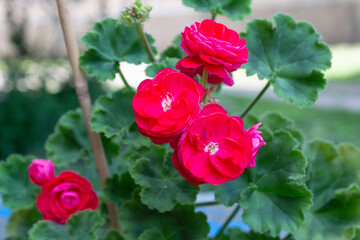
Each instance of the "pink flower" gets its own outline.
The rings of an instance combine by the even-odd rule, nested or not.
[[[187,68],[191,69],[203,66],[208,72],[217,76],[226,84],[230,86],[234,83],[232,78],[229,73],[234,71],[241,67],[241,65],[247,62],[248,56],[248,52],[245,40],[240,38],[238,33],[233,30],[229,29],[225,26],[207,18],[200,23],[196,22],[188,28],[187,26],[182,34],[181,32],[182,40],[181,46],[188,55],[189,56],[180,60],[180,64],[183,68]]]
[[[203,87],[191,78],[170,68],[158,72],[153,80],[147,79],[141,82],[136,93],[132,103],[139,132],[143,135],[148,137],[156,144],[170,143],[176,139],[192,122],[199,113],[200,109],[199,104],[205,93]]]
[[[79,211],[87,209],[97,209],[98,205],[98,198],[95,192],[94,192],[90,183],[87,179],[72,171],[63,171],[58,177],[54,177],[49,179],[42,184],[42,193],[38,196],[36,205],[38,209],[43,215],[43,219],[65,224],[67,219],[73,214]]]
[[[252,158],[250,164],[246,167],[249,168],[254,167],[255,165],[256,156],[260,147],[266,144],[261,136],[262,132],[257,130],[257,128],[263,123],[259,122],[261,123],[258,123],[253,126],[247,131],[250,136],[251,136],[252,140],[253,147],[252,154]]]
[[[40,159],[34,159],[28,168],[28,172],[30,180],[36,185],[37,185],[41,186],[45,181],[55,176],[55,170],[54,165],[50,160]]]
[[[198,185],[204,183],[217,184],[221,184],[239,177],[251,161],[253,145],[251,136],[244,129],[242,119],[236,116],[230,117],[227,113],[220,105],[214,104],[209,104],[204,107],[199,116],[180,138],[177,146],[173,144],[174,150],[172,157],[174,166],[179,172],[189,183]]]

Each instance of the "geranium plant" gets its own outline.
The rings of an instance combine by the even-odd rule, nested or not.
[[[60,118],[53,133],[46,142],[47,160],[13,155],[0,164],[0,189],[3,201],[13,212],[7,228],[8,239],[53,240],[57,239],[146,240],[197,240],[208,239],[209,227],[205,214],[195,209],[200,206],[221,204],[236,207],[222,227],[212,239],[232,240],[241,239],[280,239],[280,231],[285,231],[281,238],[302,240],[359,239],[360,201],[359,174],[355,170],[359,164],[360,150],[350,145],[334,145],[326,141],[308,141],[289,119],[275,112],[269,112],[259,116],[250,115],[250,111],[271,85],[276,95],[295,107],[308,107],[315,103],[319,91],[324,90],[326,82],[323,72],[331,66],[331,53],[327,45],[319,41],[320,36],[308,22],[297,22],[288,14],[276,14],[271,21],[255,19],[247,23],[245,32],[238,33],[215,20],[219,14],[238,22],[251,13],[250,0],[203,0],[183,0],[184,4],[197,10],[210,13],[212,17],[186,27],[165,51],[158,53],[153,44],[155,40],[149,34],[145,34],[142,23],[150,19],[151,7],[145,6],[138,0],[122,12],[118,19],[107,18],[94,24],[94,28],[81,39],[87,49],[79,59],[64,0],[57,0],[61,22],[74,75],[75,85],[81,108],[67,112]],[[216,100],[220,85],[234,85],[232,73],[243,67],[248,76],[255,75],[267,82],[264,88],[248,106],[240,106],[241,116],[228,115],[227,106]],[[78,64],[88,74],[101,82],[112,81],[119,74],[124,83],[124,88],[100,97],[92,105],[87,90],[87,86]],[[148,63],[145,78],[135,90],[129,85],[122,72],[121,62],[137,64]],[[226,227],[241,208],[243,221],[251,227],[250,233]],[[215,202],[195,203],[196,197],[202,190],[215,192]]]

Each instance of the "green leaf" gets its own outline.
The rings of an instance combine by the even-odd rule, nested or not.
[[[352,239],[354,230],[354,227],[360,227],[360,191],[359,186],[353,185],[346,189],[338,190],[330,201],[320,209],[319,208],[316,212],[308,211],[306,215],[306,222],[294,233],[296,240],[305,240],[309,239],[316,240],[327,240]]]
[[[36,186],[30,181],[27,170],[32,161],[35,157],[23,157],[19,155],[10,155],[6,160],[0,163],[0,192],[2,195],[2,200],[3,204],[9,207],[12,211],[16,211],[22,209],[30,209],[35,205],[36,199],[40,191],[40,187]]]
[[[360,193],[358,177],[360,167],[358,160],[360,156],[360,150],[350,145],[341,145],[337,147],[330,143],[321,141],[314,141],[306,148],[306,152],[309,162],[307,184],[313,193],[313,207],[307,212],[305,224],[295,232],[296,239],[332,240],[339,239],[350,239],[356,227],[360,227]]]
[[[124,240],[124,239],[120,234],[118,231],[112,230],[113,231],[109,231],[106,236],[104,240]]]
[[[132,123],[135,119],[134,114],[132,108],[132,100],[134,96],[134,92],[126,89],[122,89],[118,91],[111,94],[111,96],[103,96],[98,99],[95,103],[93,112],[92,117],[90,122],[92,130],[99,133],[104,133],[107,138],[122,134]]]
[[[280,240],[280,238],[278,237],[272,237],[266,234],[256,233],[252,231],[248,232],[243,232],[239,229],[235,228],[231,228],[226,231],[227,234],[222,236],[221,236],[220,240]]]
[[[205,240],[209,231],[209,227],[206,221],[206,216],[200,212],[195,212],[193,206],[181,206],[177,205],[171,212],[161,213],[154,210],[149,210],[145,205],[141,204],[140,200],[137,195],[134,199],[126,203],[121,207],[120,212],[121,212],[119,220],[123,230],[122,234],[126,240],[147,240],[151,239],[172,240],[188,239],[195,240]]]
[[[327,45],[323,43],[319,43],[320,35],[316,33],[312,25],[305,22],[296,23],[290,15],[278,14],[273,17],[275,28],[271,22],[266,20],[254,20],[248,23],[246,27],[246,32],[239,35],[246,40],[249,53],[248,63],[244,65],[247,71],[247,76],[257,74],[260,79],[266,79],[270,80],[274,88],[274,92],[280,97],[284,98],[286,102],[291,103],[295,102],[299,107],[310,106],[315,102],[319,91],[324,90],[326,82],[323,75],[320,71],[328,69],[331,65],[331,53]]]
[[[226,182],[226,183],[216,186],[210,186],[210,189],[213,189],[215,192],[215,197],[216,201],[221,203],[229,207],[239,202],[241,193],[247,188],[248,184],[244,177],[240,177],[235,180]]]
[[[245,16],[251,15],[251,0],[224,0],[220,1],[216,0],[183,0],[183,4],[193,8],[197,11],[208,12],[212,13],[213,15],[220,14],[225,16],[231,19],[232,21],[243,20]]]
[[[166,57],[165,59],[159,62],[157,62],[153,63],[146,68],[145,72],[148,77],[154,78],[157,73],[161,70],[165,69],[166,68],[170,68],[176,70],[175,66],[176,64],[179,60],[178,58],[170,58]]]
[[[131,175],[134,179],[136,183],[142,187],[140,194],[141,201],[151,209],[156,209],[161,212],[169,211],[173,209],[178,202],[183,205],[187,204],[191,204],[196,201],[196,196],[200,190],[198,186],[189,184],[174,168],[171,159],[171,154],[166,152],[166,148],[158,146],[152,146],[139,150],[139,155],[143,158],[138,159],[134,167],[130,171]]]
[[[92,32],[88,32],[82,39],[83,44],[89,49],[80,58],[80,66],[86,69],[90,76],[98,77],[99,81],[104,82],[108,79],[113,80],[119,68],[119,62],[126,61],[130,63],[139,64],[143,62],[148,63],[150,62],[134,26],[129,27],[121,24],[119,20],[110,18],[107,18],[102,21],[95,23]],[[147,38],[155,55],[157,51],[153,45],[154,40],[151,36],[147,34]]]
[[[28,238],[28,231],[37,221],[41,219],[41,213],[35,208],[31,208],[33,209],[24,210],[20,210],[12,213],[9,222],[6,227],[6,240],[27,240]]]
[[[261,122],[264,123],[261,125],[269,129],[274,132],[275,131],[282,129],[287,131],[290,132],[293,137],[299,142],[301,146],[304,144],[305,140],[303,133],[299,130],[295,128],[295,125],[293,121],[277,112],[267,112],[260,117]],[[260,130],[262,130],[261,127]]]
[[[64,167],[76,162],[81,159],[85,160],[87,163],[91,162],[92,157],[91,146],[88,138],[87,131],[85,126],[83,117],[80,109],[74,110],[76,111],[71,110],[64,114],[59,120],[55,127],[55,131],[48,139],[45,144],[45,148],[47,151],[47,158],[52,160],[56,166],[60,167],[64,166]]]
[[[94,230],[99,227],[105,223],[104,219],[100,217],[100,212],[96,211],[86,210],[87,211],[82,211],[75,214],[70,217],[65,225],[60,224],[48,221],[40,221],[33,226],[29,232],[30,240],[88,240],[96,240],[99,238],[94,234]]]
[[[282,229],[288,232],[292,232],[304,222],[304,211],[311,206],[311,194],[303,183],[294,182],[304,177],[305,173],[306,162],[305,158],[298,149],[298,142],[287,132],[281,130],[275,132],[271,141],[264,146],[260,150],[257,156],[256,166],[248,170],[240,177],[245,177],[248,182],[248,188],[241,193],[240,205],[244,208],[243,221],[250,225],[255,232],[265,232],[269,231],[272,236],[278,235]]]
[[[114,203],[118,210],[126,200],[131,200],[132,194],[137,185],[135,183],[128,172],[127,172],[123,174],[122,173],[121,178],[117,175],[115,174],[112,178],[108,178],[106,181],[106,187],[104,191],[106,197],[110,202]]]

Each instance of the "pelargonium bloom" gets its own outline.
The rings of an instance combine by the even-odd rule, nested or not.
[[[201,23],[197,22],[190,26],[185,28],[184,32],[181,33],[182,41],[181,46],[188,56],[180,60],[180,65],[184,68],[194,68],[203,67],[211,74],[213,74],[221,78],[224,83],[230,86],[234,84],[232,77],[229,73],[234,71],[241,67],[241,65],[247,62],[248,56],[248,51],[246,47],[246,41],[240,38],[239,34],[233,30],[228,28],[222,24],[221,24],[209,19],[205,19]]]
[[[202,76],[203,72],[203,66],[198,67],[194,68],[189,68],[183,67],[180,63],[181,60],[177,62],[176,67],[180,72],[185,74],[188,76],[193,78],[194,77],[197,75],[198,75]],[[208,76],[207,82],[211,84],[220,84],[223,82],[223,78],[220,77],[214,74],[209,73]]]
[[[28,172],[30,180],[36,185],[37,185],[41,186],[45,181],[55,176],[55,169],[54,165],[51,160],[39,159],[34,159],[28,168]]]
[[[253,145],[252,138],[248,132],[244,129],[244,125],[241,118],[235,116],[229,117],[227,113],[220,105],[214,104],[209,104],[204,107],[199,116],[180,138],[178,144],[174,148],[174,152],[172,158],[174,166],[187,181],[192,184],[201,184],[205,183],[216,184],[221,184],[239,177],[250,163],[253,155]]]
[[[153,80],[147,79],[141,82],[134,97],[132,104],[139,132],[143,135],[148,137],[156,144],[170,143],[176,139],[192,122],[199,113],[200,109],[199,104],[205,93],[204,88],[198,83],[189,77],[172,69],[168,68],[157,73]]]
[[[43,219],[65,224],[67,219],[73,214],[79,211],[89,209],[95,210],[98,206],[98,198],[95,192],[94,192],[90,183],[87,179],[72,171],[64,171],[58,176],[49,179],[42,184],[42,191],[37,199],[36,205],[38,209],[43,215]]]
[[[250,136],[251,136],[252,140],[253,147],[252,154],[252,158],[248,168],[254,167],[255,166],[256,156],[260,147],[266,144],[263,139],[261,135],[262,133],[261,131],[257,130],[258,128],[262,123],[260,123],[262,122],[258,123],[253,126],[247,131]]]

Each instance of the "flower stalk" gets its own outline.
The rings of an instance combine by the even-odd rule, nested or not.
[[[143,30],[141,22],[139,22],[135,24],[136,29],[139,36],[140,40],[142,43],[148,55],[151,62],[156,62],[156,60],[153,52],[149,43]]]
[[[208,73],[208,72],[204,67],[202,76],[201,80],[201,84],[204,88],[205,92],[205,94],[202,101],[203,104],[206,104],[207,94],[206,87],[207,89]]]
[[[241,208],[239,204],[233,211],[226,221],[225,222],[221,228],[216,235],[214,239],[219,239],[221,235],[227,227],[228,225],[231,221],[236,215],[240,209]]]
[[[68,9],[66,4],[66,0],[56,0],[57,4],[60,21],[69,58],[73,73],[75,88],[79,103],[81,107],[85,122],[86,127],[93,152],[101,184],[103,189],[105,188],[105,181],[110,175],[106,159],[105,154],[99,134],[91,130],[90,125],[91,114],[92,110],[90,97],[88,91],[88,86],[84,76],[79,66],[79,52],[75,36],[72,30]],[[117,213],[113,204],[106,202],[107,208],[110,216],[111,224],[114,229],[120,230]]]
[[[250,104],[243,112],[240,117],[243,118],[247,115],[249,111],[253,108],[263,95],[269,87],[271,83],[269,80],[268,82],[261,91],[256,97]]]

